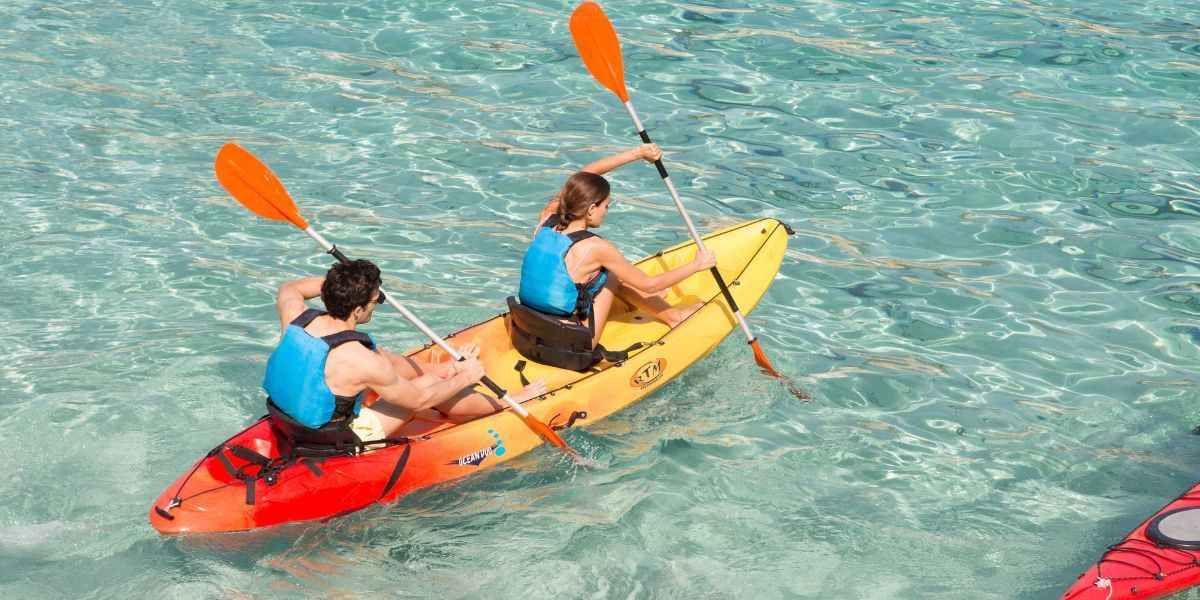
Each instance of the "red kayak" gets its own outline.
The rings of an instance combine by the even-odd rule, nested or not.
[[[1096,564],[1081,576],[1063,596],[1063,600],[1112,600],[1129,599],[1146,600],[1163,597],[1200,584],[1200,483],[1167,505],[1132,531],[1120,542],[1108,548]]]

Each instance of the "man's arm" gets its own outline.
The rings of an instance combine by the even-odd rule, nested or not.
[[[457,372],[452,376],[441,379],[432,378],[435,382],[423,387],[418,387],[396,373],[395,369],[387,358],[370,352],[370,360],[365,361],[366,385],[379,394],[381,400],[411,411],[417,411],[433,407],[449,400],[466,388],[479,381],[484,375],[484,368],[478,360],[473,358],[453,363]]]
[[[277,309],[283,330],[297,317],[307,309],[306,300],[320,296],[321,289],[325,276],[314,276],[287,282],[279,287],[277,299]]]

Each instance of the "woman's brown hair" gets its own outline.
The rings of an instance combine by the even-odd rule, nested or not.
[[[572,175],[566,182],[558,195],[558,206],[557,215],[559,219],[558,230],[565,229],[569,223],[585,217],[590,207],[599,204],[609,197],[610,191],[610,185],[604,177],[590,172],[580,171]]]

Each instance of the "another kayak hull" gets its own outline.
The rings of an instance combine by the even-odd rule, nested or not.
[[[1200,550],[1187,550],[1162,546],[1147,537],[1147,528],[1155,518],[1168,512],[1200,507],[1200,485],[1199,483],[1157,512],[1127,535],[1122,541],[1108,548],[1099,561],[1083,574],[1063,595],[1063,600],[1146,600],[1163,597],[1200,584]]]

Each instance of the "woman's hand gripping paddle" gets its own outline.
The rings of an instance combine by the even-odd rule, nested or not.
[[[569,26],[573,40],[589,72],[605,87],[617,95],[626,109],[644,143],[653,143],[630,102],[624,80],[622,56],[616,32],[608,18],[597,4],[589,1],[580,5],[571,16]],[[803,401],[811,398],[808,392],[780,373],[771,365],[737,305],[725,281],[717,268],[713,267],[711,272],[753,351],[756,362],[763,371],[786,382],[792,394]],[[655,165],[698,249],[702,251],[706,248],[669,176],[661,159],[655,161]]]
[[[215,163],[216,178],[234,198],[254,213],[268,219],[288,222],[302,230],[339,261],[345,262],[349,260],[333,245],[311,227],[301,215],[288,193],[270,169],[248,151],[234,143],[227,143],[218,153]],[[532,415],[486,375],[481,380],[495,395],[503,400],[534,431],[542,438],[570,455],[579,463],[583,460],[555,431]],[[386,301],[439,347],[455,360],[465,360],[461,355],[390,294],[380,289]]]

